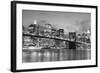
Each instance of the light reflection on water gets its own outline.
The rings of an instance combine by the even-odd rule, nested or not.
[[[58,49],[54,50],[56,49],[52,50],[50,50],[44,49],[46,50],[43,49],[41,50],[23,50],[23,51],[22,55],[23,53],[22,58],[23,63],[28,62],[39,62],[54,61],[60,61],[75,60],[84,60],[91,59],[91,51],[89,50],[83,50],[69,49],[65,49],[59,50],[61,49],[56,50]]]

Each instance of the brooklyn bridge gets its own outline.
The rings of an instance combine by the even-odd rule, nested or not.
[[[90,43],[89,43],[78,41],[73,40],[69,39],[59,38],[44,36],[40,36],[32,34],[27,33],[29,34],[23,34],[23,36],[27,36],[28,38],[28,36],[32,38],[34,38],[34,37],[42,39],[42,38],[46,39],[50,39],[48,40],[53,39],[51,40],[65,41],[67,43],[65,48],[64,46],[59,48],[57,46],[56,49],[53,47],[38,47],[40,46],[38,42],[37,45],[38,45],[37,47],[33,47],[25,49],[23,49],[22,57],[23,59],[22,58],[23,63],[26,62],[47,62],[51,61],[49,62],[54,61],[62,61],[77,60],[86,60],[91,59],[91,51],[90,47],[91,49],[90,45],[91,47]],[[30,46],[32,46],[31,44]]]

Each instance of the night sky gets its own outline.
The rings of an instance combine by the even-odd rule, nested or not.
[[[78,13],[74,12],[62,12],[48,11],[44,11],[30,10],[23,10],[22,13],[22,24],[26,27],[35,22],[33,21],[36,20],[38,24],[41,24],[42,26],[42,22],[44,25],[44,23],[48,23],[52,24],[52,26],[59,29],[59,28],[64,29],[65,34],[66,33],[71,32],[86,32],[90,26],[91,25],[90,21],[91,23],[91,14],[89,13],[80,13],[76,12]]]

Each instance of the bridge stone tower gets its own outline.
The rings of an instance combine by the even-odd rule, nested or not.
[[[76,32],[69,32],[69,41],[70,39],[69,44],[69,49],[76,49]]]

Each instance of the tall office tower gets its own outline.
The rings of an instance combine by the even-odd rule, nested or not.
[[[52,25],[50,24],[45,24],[46,29],[44,30],[45,34],[45,36],[50,36],[51,34]]]
[[[64,29],[59,29],[59,33],[60,37],[63,37],[64,35]]]
[[[55,37],[56,36],[56,32],[57,30],[53,28],[51,30],[51,36]]]
[[[34,20],[33,24],[30,24],[28,30],[29,28],[29,32],[33,34],[36,34],[37,32],[37,26],[38,28],[37,22],[38,21]]]
[[[64,35],[64,29],[58,29],[56,33],[56,36],[59,37],[63,37]]]

